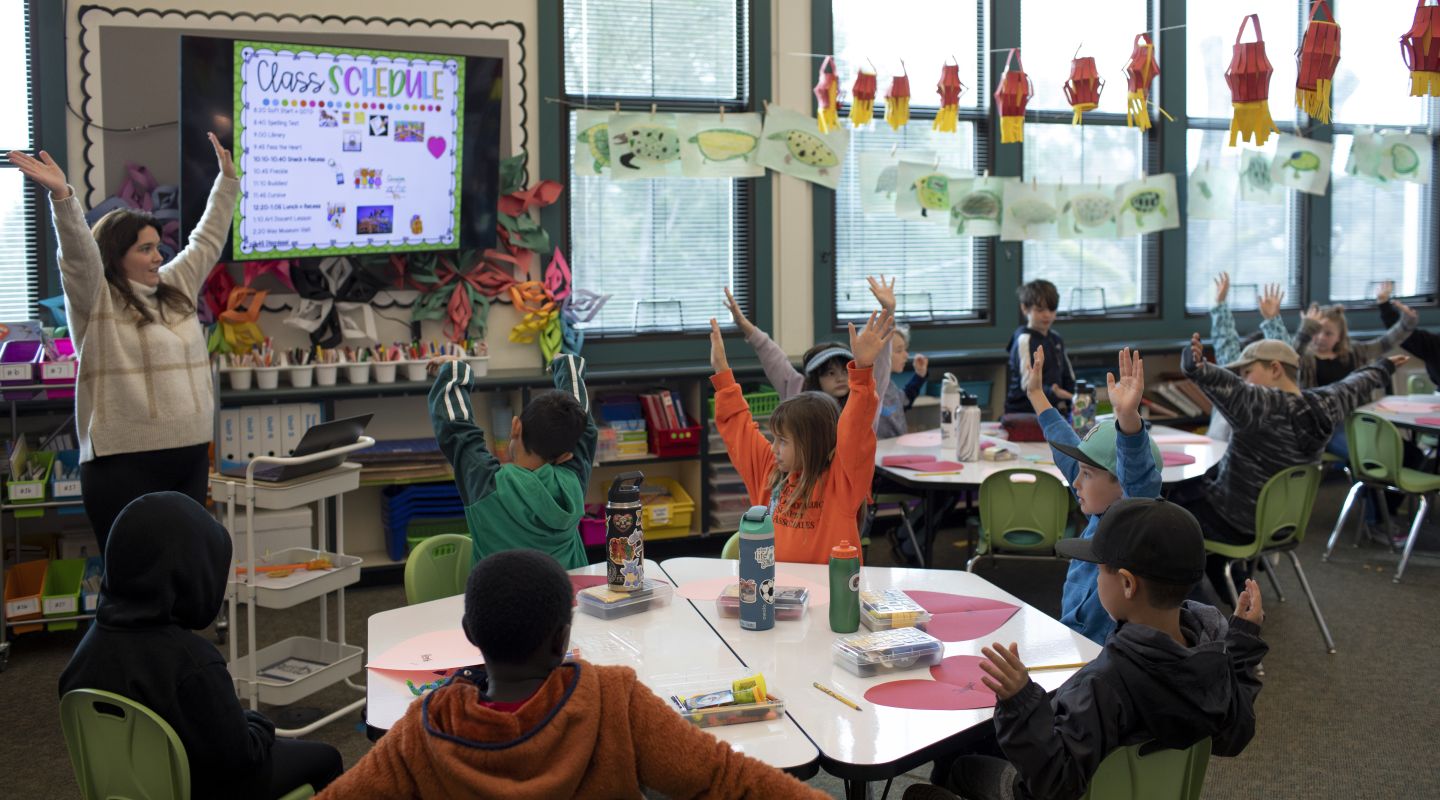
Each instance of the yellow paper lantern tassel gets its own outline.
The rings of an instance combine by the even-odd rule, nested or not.
[[[1127,125],[1138,128],[1143,131],[1149,130],[1152,126],[1152,121],[1148,112],[1147,95],[1146,91],[1128,92],[1127,99]]]
[[[1024,116],[1000,117],[1001,143],[1018,143],[1023,142]]]
[[[1315,90],[1296,89],[1296,106],[1304,110],[1310,118],[1323,124],[1330,124],[1332,112],[1331,101],[1332,84],[1330,80],[1318,79]]]
[[[1272,132],[1279,133],[1271,116],[1267,99],[1253,102],[1233,103],[1234,114],[1230,130],[1229,146],[1236,146],[1237,138],[1241,141],[1251,141],[1257,147],[1264,146]]]
[[[813,90],[817,103],[817,123],[819,132],[825,134],[839,129],[838,112],[838,80],[833,58],[827,56],[820,67],[817,83]]]
[[[1440,97],[1440,72],[1414,71],[1412,77],[1411,96],[1420,97],[1425,96]]]
[[[852,126],[858,128],[870,124],[873,120],[873,106],[877,87],[876,78],[876,73],[861,70],[858,74],[851,90],[851,103],[849,117]]]

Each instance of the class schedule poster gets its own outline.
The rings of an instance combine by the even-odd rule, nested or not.
[[[453,249],[458,247],[464,74],[463,57],[387,51],[236,41],[234,48],[236,134],[234,147],[242,186],[234,221],[234,257],[239,260]]]

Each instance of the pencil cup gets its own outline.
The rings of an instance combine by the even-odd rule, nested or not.
[[[414,360],[405,362],[406,380],[413,382],[423,382],[427,380],[427,362],[424,360]]]
[[[238,368],[231,368],[227,370],[230,387],[234,390],[241,391],[248,390],[252,387],[253,371],[252,367],[242,367]]]
[[[348,381],[352,384],[368,384],[370,377],[370,366],[369,362],[347,364],[346,368]]]
[[[291,385],[297,388],[307,388],[311,386],[314,380],[315,374],[315,365],[306,365],[292,366],[288,368],[288,377]]]
[[[488,368],[489,356],[466,356],[464,360],[471,368],[473,377],[484,377],[488,372]]]
[[[254,371],[255,373],[255,384],[258,389],[265,390],[272,390],[278,387],[280,367],[276,366],[270,366],[268,367],[256,367]]]
[[[374,379],[376,383],[385,384],[395,383],[398,365],[396,362],[378,362],[374,364]]]
[[[337,382],[338,368],[338,364],[316,364],[314,368],[314,373],[315,383],[320,386],[334,386]]]

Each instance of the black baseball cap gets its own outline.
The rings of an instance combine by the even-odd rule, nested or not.
[[[1127,569],[1137,576],[1170,584],[1189,585],[1199,582],[1204,575],[1206,557],[1202,530],[1193,515],[1182,507],[1162,499],[1136,498],[1117,501],[1103,515],[1092,539],[1063,539],[1056,544],[1057,553],[1073,559]]]

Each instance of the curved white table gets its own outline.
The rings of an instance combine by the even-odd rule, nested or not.
[[[1388,395],[1380,400],[1360,406],[1356,411],[1371,413],[1398,426],[1429,431],[1440,431],[1440,425],[1427,421],[1422,423],[1420,419],[1440,418],[1440,395]],[[1406,410],[1397,411],[1387,407],[1387,401],[1391,403],[1401,403]],[[1431,411],[1411,411],[1407,407],[1416,406],[1431,406]]]
[[[992,721],[993,708],[958,711],[911,710],[872,705],[862,697],[869,687],[893,680],[930,678],[924,668],[882,673],[872,678],[860,678],[832,662],[831,645],[838,636],[829,629],[828,605],[810,609],[800,621],[778,622],[771,631],[741,631],[737,619],[719,617],[713,602],[701,600],[692,603],[749,669],[763,672],[768,685],[785,698],[789,714],[819,748],[823,769],[847,781],[860,782],[889,779],[932,759],[962,741],[967,731]],[[864,567],[861,588],[921,589],[998,599],[1021,607],[1001,628],[979,640],[945,643],[945,655],[980,655],[980,648],[994,641],[1017,642],[1022,658],[1031,666],[1087,662],[1095,658],[1102,648],[1045,614],[976,575],[957,571]],[[676,584],[737,575],[738,561],[700,558],[676,558],[661,564]],[[779,569],[822,586],[829,585],[826,565],[784,563]],[[1074,673],[1074,669],[1036,672],[1031,677],[1047,690],[1056,688]],[[816,681],[835,689],[864,709],[857,712],[812,687]]]
[[[631,666],[642,682],[652,687],[681,678],[716,673],[748,674],[745,667],[689,602],[676,595],[667,606],[612,620],[603,620],[575,609],[571,644],[580,648],[582,657],[595,664]],[[733,749],[808,778],[818,758],[817,749],[789,716],[777,720],[709,728],[705,729],[731,745]],[[452,626],[459,627],[463,612],[463,595],[377,613],[368,619],[368,653],[379,654],[410,637]],[[394,725],[416,698],[401,680],[383,671],[370,670],[368,674],[366,724],[381,734]],[[605,565],[601,563],[570,571],[577,575],[604,575]],[[648,577],[666,579],[659,564],[646,560]]]

